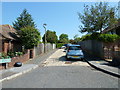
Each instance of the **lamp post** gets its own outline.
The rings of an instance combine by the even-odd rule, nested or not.
[[[46,27],[44,27],[48,25],[44,23],[43,26],[45,30],[45,36],[44,47],[44,54],[46,51],[46,42],[47,44],[46,35]]]

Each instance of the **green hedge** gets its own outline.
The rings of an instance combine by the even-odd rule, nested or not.
[[[113,34],[101,34],[98,39],[99,41],[108,42],[114,42],[118,40],[119,38],[120,40],[120,36],[119,36],[115,34],[111,35]]]
[[[57,43],[56,46],[58,48],[62,47],[64,44],[65,43]]]
[[[114,42],[118,40],[119,38],[120,40],[120,36],[119,36],[115,34],[102,34],[98,33],[94,33],[92,34],[88,34],[81,37],[81,41],[88,40],[96,40],[104,42]]]

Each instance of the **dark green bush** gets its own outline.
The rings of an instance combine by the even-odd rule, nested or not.
[[[62,47],[64,44],[65,43],[57,43],[56,46],[58,48]]]
[[[12,58],[13,57],[20,56],[24,54],[23,52],[9,52],[6,54]]]
[[[88,34],[81,37],[81,41],[88,40],[96,40],[104,42],[114,42],[119,39],[120,39],[120,36],[119,36],[115,34],[102,34],[98,33],[94,33],[92,34]]]
[[[101,34],[98,39],[99,41],[106,42],[114,42],[120,38],[120,36],[119,36],[115,34]]]
[[[9,56],[5,53],[1,52],[3,53],[0,53],[0,59],[6,59],[11,57]]]

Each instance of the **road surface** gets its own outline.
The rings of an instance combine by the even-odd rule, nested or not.
[[[102,72],[98,71],[93,68],[90,67],[86,62],[82,61],[67,61],[65,57],[65,52],[63,52],[63,49],[59,49],[54,53],[44,62],[39,66],[41,67],[36,68],[36,69],[29,72],[20,76],[15,78],[8,81],[4,81],[2,84],[2,88],[118,88],[118,78],[108,75]]]

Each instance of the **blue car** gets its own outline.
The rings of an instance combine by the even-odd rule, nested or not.
[[[78,59],[83,60],[84,56],[82,51],[80,45],[70,45],[67,50],[66,52],[66,56],[67,60],[72,59]]]

